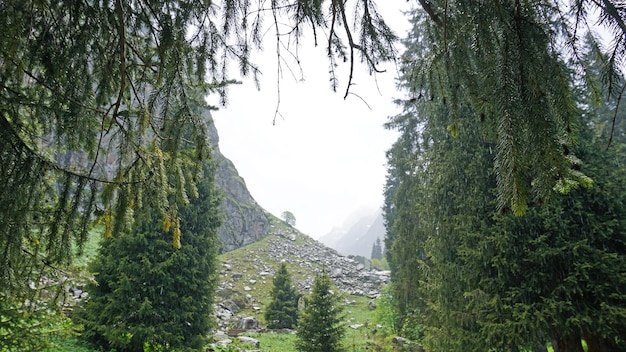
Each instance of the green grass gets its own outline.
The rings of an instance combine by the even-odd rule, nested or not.
[[[348,352],[377,351],[371,347],[375,345],[380,345],[381,340],[371,332],[375,326],[373,322],[373,312],[367,306],[369,299],[358,296],[346,296],[345,298],[351,303],[344,305],[344,310],[346,334],[343,340],[343,345]],[[260,351],[267,352],[295,352],[296,334],[284,333],[265,332],[263,333],[247,333],[243,335],[252,337],[260,341]],[[356,329],[350,327],[350,325],[362,325]]]
[[[104,231],[104,226],[98,225],[89,231],[85,242],[82,248],[82,252],[79,253],[79,248],[74,246],[73,250],[76,254],[72,261],[70,268],[73,272],[84,274],[89,274],[88,268],[89,264],[96,256],[101,243]]]
[[[260,341],[260,350],[264,352],[289,352],[296,351],[295,346],[296,338],[296,334],[286,333],[250,333],[245,335],[256,339]]]
[[[376,327],[375,317],[376,311],[368,309],[369,298],[360,296],[348,296],[347,298],[351,303],[345,306],[344,311],[346,319],[346,334],[344,338],[344,346],[347,351],[355,352],[376,350],[371,347],[378,346],[382,343],[382,337],[375,335]]]
[[[270,235],[265,238],[249,245],[220,255],[220,262],[230,262],[232,270],[223,270],[224,277],[220,280],[228,280],[235,272],[243,274],[242,278],[233,281],[233,290],[243,294],[250,293],[255,299],[251,306],[242,311],[238,315],[256,316],[263,327],[265,324],[263,314],[270,300],[269,294],[273,285],[271,275],[259,276],[259,270],[277,270],[279,263],[276,259],[272,257],[267,249],[268,241],[285,240],[278,235]],[[351,303],[345,305],[344,310],[346,330],[344,345],[347,351],[363,351],[376,342],[377,337],[372,334],[375,311],[370,311],[367,306],[369,299],[365,297],[355,296],[345,296],[342,302],[346,301]],[[288,333],[280,333],[266,332],[244,334],[260,341],[260,350],[270,352],[290,352],[295,351],[296,335]],[[99,227],[91,231],[84,246],[82,254],[73,261],[71,270],[78,275],[89,275],[88,268],[91,261],[95,256],[102,239],[103,228]],[[93,352],[98,351],[76,337],[58,337],[53,340],[55,347],[45,352]],[[295,244],[300,245],[313,240],[301,234],[296,230],[274,218],[274,233],[291,234],[296,234]],[[293,283],[311,276],[311,270],[288,262],[288,270],[292,277]],[[357,329],[349,328],[355,324],[363,325]],[[244,347],[237,344],[229,349],[235,351],[237,347]],[[251,287],[251,291],[244,291],[245,286]],[[253,306],[260,307],[259,311],[252,309]],[[257,280],[254,284],[249,281],[253,278]],[[384,351],[379,348],[374,351]]]
[[[273,284],[272,275],[258,275],[261,270],[276,271],[280,263],[267,249],[270,241],[288,241],[278,235],[269,235],[259,241],[220,255],[219,260],[223,263],[228,263],[232,266],[232,270],[222,270],[223,277],[219,280],[233,282],[232,290],[242,295],[249,294],[253,296],[256,301],[251,305],[237,314],[255,316],[264,325],[263,313],[270,302],[270,294]],[[304,268],[298,265],[301,260],[287,260],[287,269],[292,279],[293,284],[312,275],[311,268]],[[295,245],[301,245],[307,241],[314,241],[289,226],[279,223],[274,223],[275,228],[274,232],[279,232],[287,235],[292,234],[296,235]],[[231,279],[234,273],[242,274],[241,279]],[[313,264],[314,267],[320,268],[320,264]],[[245,291],[245,286],[249,287],[251,291]],[[253,309],[253,307],[259,307],[260,311]],[[251,278],[257,281],[251,284]]]

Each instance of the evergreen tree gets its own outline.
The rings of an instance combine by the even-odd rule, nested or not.
[[[305,301],[305,307],[299,318],[296,347],[298,351],[307,352],[334,352],[343,350],[341,341],[345,333],[345,327],[342,322],[343,318],[338,294],[334,292],[332,282],[330,278],[326,273],[316,275],[311,294]]]
[[[250,52],[262,45],[264,13],[270,15],[276,28],[284,18],[288,33],[276,33],[278,53],[289,44],[300,44],[305,26],[312,25],[315,43],[325,34],[330,63],[331,88],[339,88],[336,68],[341,61],[350,63],[345,96],[352,86],[354,62],[360,59],[373,72],[380,72],[377,63],[395,59],[394,35],[378,13],[375,1],[355,1],[351,10],[341,1],[274,0],[269,11],[258,11],[250,1],[227,0],[218,8],[211,1],[139,0],[105,2],[8,0],[0,2],[0,163],[0,287],[2,299],[1,314],[6,317],[28,309],[24,304],[34,296],[27,284],[41,276],[45,267],[70,261],[72,240],[82,244],[94,215],[105,222],[107,236],[134,232],[132,212],[141,213],[141,205],[151,206],[166,223],[180,223],[171,195],[183,204],[193,191],[199,163],[206,148],[204,121],[189,107],[193,88],[220,94],[225,104],[229,62],[236,61],[242,75],[256,75],[260,69],[248,61]],[[556,184],[564,191],[578,184],[589,184],[589,179],[577,170],[576,158],[569,154],[576,139],[570,123],[573,104],[559,56],[564,42],[577,59],[580,31],[597,12],[613,36],[605,72],[617,71],[626,51],[626,6],[616,1],[575,1],[568,12],[559,1],[498,1],[476,5],[475,1],[419,1],[423,13],[420,44],[427,49],[421,56],[406,56],[416,99],[435,97],[436,87],[445,87],[446,92],[436,97],[450,105],[452,116],[468,101],[485,123],[480,130],[492,134],[496,144],[495,166],[499,207],[522,214],[532,201],[546,197]],[[622,91],[609,73],[607,77],[613,92]],[[171,232],[175,245],[181,229],[174,225]],[[182,138],[184,126],[194,131],[192,138]],[[453,117],[450,131],[459,130]],[[180,148],[190,142],[193,148]]]
[[[582,64],[579,53],[584,43],[580,38],[586,31],[590,13],[597,11],[601,17],[601,22],[612,32],[614,40],[606,67],[608,72],[618,70],[626,52],[626,6],[619,2],[578,1],[571,5],[571,12],[567,12],[559,1],[496,1],[477,5],[475,1],[465,0],[452,3],[445,0],[419,1],[424,11],[414,11],[418,16],[418,45],[422,47],[421,54],[405,57],[405,74],[410,77],[415,99],[441,98],[451,108],[452,120],[450,127],[453,134],[456,129],[456,116],[460,108],[469,103],[483,122],[481,130],[490,133],[496,142],[494,169],[498,183],[499,208],[511,209],[517,214],[523,214],[528,204],[537,198],[545,198],[557,184],[588,185],[590,180],[577,169],[571,154],[575,139],[574,123],[575,107],[568,75],[561,58],[564,51],[572,52],[571,61],[580,69]],[[613,80],[612,89],[619,91],[621,87]],[[545,72],[550,72],[550,79],[545,79]]]
[[[299,295],[293,285],[285,263],[280,264],[279,269],[273,279],[273,287],[270,295],[271,301],[265,313],[265,318],[268,328],[274,329],[289,328],[294,328],[298,322],[298,303]]]
[[[218,228],[220,224],[219,199],[214,184],[214,168],[211,161],[205,161],[204,174],[198,183],[198,198],[192,199],[190,204],[179,209],[181,220],[180,228],[184,235],[183,244],[179,249],[172,245],[171,235],[167,233],[168,224],[162,222],[157,211],[144,208],[144,212],[137,214],[138,227],[136,232],[105,239],[92,267],[97,283],[87,286],[89,297],[77,315],[77,321],[85,326],[84,336],[98,345],[120,351],[143,351],[146,346],[168,350],[196,350],[202,347],[212,325],[211,316],[213,300],[217,282],[216,271],[218,247]]]
[[[203,128],[198,116],[188,113],[189,86],[219,93],[225,103],[229,61],[237,61],[243,75],[259,73],[259,69],[248,61],[250,52],[261,46],[263,14],[269,13],[278,28],[278,18],[290,21],[288,34],[277,33],[278,44],[299,43],[305,26],[312,25],[315,35],[326,33],[333,89],[339,87],[335,64],[347,60],[352,68],[358,54],[372,72],[378,72],[377,63],[395,58],[394,35],[378,13],[375,1],[356,1],[352,10],[339,1],[274,1],[268,11],[257,11],[251,1],[227,0],[219,10],[209,1],[137,0],[106,3],[7,0],[0,3],[0,56],[3,93],[0,98],[0,120],[2,171],[0,238],[1,286],[21,291],[17,277],[25,273],[25,259],[49,263],[67,260],[71,238],[82,241],[92,215],[104,215],[109,233],[118,233],[130,222],[123,216],[129,206],[137,207],[141,202],[127,202],[148,190],[169,191],[163,173],[182,176],[171,190],[180,195],[194,178],[192,169],[180,166],[178,148],[185,140],[198,144],[195,153],[204,148]],[[416,84],[441,84],[470,91],[475,109],[486,116],[486,129],[496,134],[499,142],[497,165],[502,204],[522,213],[528,186],[525,176],[536,175],[538,192],[552,185],[555,176],[577,180],[582,176],[568,171],[564,147],[571,132],[567,129],[569,97],[563,93],[561,74],[545,81],[542,72],[560,73],[558,67],[543,68],[546,57],[558,55],[557,44],[564,42],[577,46],[580,24],[588,23],[590,10],[598,10],[601,22],[611,30],[615,40],[607,67],[618,68],[626,50],[625,6],[617,1],[576,1],[572,10],[574,22],[555,0],[495,2],[478,6],[470,0],[449,5],[448,1],[418,1],[425,13],[424,41],[431,49],[428,56],[408,58],[415,68]],[[181,140],[180,126],[195,126],[196,138]],[[540,162],[530,166],[525,154],[541,155]],[[109,190],[102,202],[96,202],[104,184]],[[166,202],[159,202],[162,217],[169,213]],[[455,106],[459,106],[456,94],[445,97]],[[351,68],[346,91],[353,85]],[[535,108],[528,102],[543,101]],[[14,200],[13,192],[25,195]],[[74,156],[60,161],[62,155]]]
[[[393,292],[407,330],[413,313],[425,325],[423,342],[431,350],[461,351],[483,351],[487,348],[504,351],[532,350],[552,339],[559,350],[582,351],[581,338],[585,338],[590,351],[623,351],[623,310],[617,307],[624,304],[624,255],[623,216],[624,192],[614,187],[623,183],[623,147],[617,144],[607,153],[590,132],[590,126],[607,126],[606,121],[589,120],[593,113],[572,109],[570,125],[577,144],[569,147],[573,172],[581,171],[595,179],[592,189],[575,188],[576,182],[557,182],[555,188],[569,188],[569,194],[561,195],[551,192],[533,202],[522,217],[512,215],[513,206],[494,213],[499,200],[497,166],[498,138],[484,128],[486,117],[473,105],[471,95],[459,90],[451,93],[448,82],[436,85],[421,85],[416,80],[410,59],[430,54],[430,42],[424,39],[426,31],[419,29],[413,32],[407,47],[403,83],[409,90],[410,97],[404,102],[404,113],[392,119],[389,126],[400,130],[400,137],[388,154],[390,167],[386,191],[389,258],[392,268]],[[458,107],[448,98],[457,93]],[[568,79],[568,90],[573,94],[573,79]],[[419,28],[421,21],[418,15],[414,22]],[[576,106],[592,106],[585,101]],[[602,284],[613,277],[610,284]]]
[[[383,257],[383,253],[382,244],[380,238],[377,238],[372,247],[371,258],[372,259],[382,259]]]

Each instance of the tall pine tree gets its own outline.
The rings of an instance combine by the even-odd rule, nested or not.
[[[264,16],[270,17],[270,27],[279,30],[282,19],[291,23],[287,33],[276,33],[277,48],[288,48],[293,43],[300,43],[306,26],[313,25],[317,34],[326,33],[332,85],[336,90],[340,85],[335,63],[347,61],[354,65],[359,53],[372,71],[379,71],[375,65],[395,57],[394,35],[382,19],[374,2],[356,3],[352,9],[337,1],[283,0],[272,2],[269,11],[254,1],[228,0],[217,6],[212,1],[154,0],[74,1],[38,0],[7,0],[0,3],[0,177],[0,315],[11,320],[27,310],[30,315],[37,313],[25,303],[35,300],[38,293],[28,288],[31,282],[36,282],[51,265],[67,264],[71,258],[73,241],[82,244],[95,216],[105,223],[107,237],[135,233],[134,215],[148,211],[140,208],[146,205],[166,222],[173,224],[170,233],[176,246],[181,229],[177,207],[193,194],[202,156],[207,148],[204,121],[192,108],[198,88],[204,94],[219,94],[224,105],[227,101],[226,86],[231,82],[229,68],[235,63],[241,75],[255,77],[261,69],[249,61],[250,54],[261,47],[266,31]]]
[[[623,216],[624,192],[617,186],[623,183],[623,148],[617,144],[607,153],[590,130],[591,126],[607,126],[606,121],[591,120],[593,113],[579,110],[576,106],[592,106],[581,98],[569,108],[571,135],[578,142],[562,150],[570,156],[571,172],[584,172],[596,181],[591,189],[576,188],[576,182],[557,181],[553,187],[559,191],[568,190],[566,195],[551,190],[529,204],[524,216],[513,216],[513,206],[496,211],[499,201],[497,165],[499,139],[485,128],[490,116],[476,109],[471,92],[451,84],[445,74],[434,77],[437,84],[421,84],[413,64],[422,56],[431,57],[432,46],[418,16],[414,21],[420,29],[413,32],[407,47],[403,81],[410,95],[404,103],[405,112],[392,120],[389,125],[401,131],[400,137],[389,153],[390,170],[386,196],[386,214],[394,293],[404,319],[415,313],[425,325],[423,342],[430,350],[483,351],[490,348],[503,351],[531,350],[551,340],[559,350],[582,351],[581,339],[585,339],[590,351],[623,350],[623,309],[618,307],[624,304],[624,232]],[[551,63],[566,78],[569,97],[576,101],[570,73],[556,57]]]
[[[377,238],[375,242],[373,243],[371,255],[371,259],[382,259],[383,257],[383,252],[382,243],[380,239],[381,238]]]

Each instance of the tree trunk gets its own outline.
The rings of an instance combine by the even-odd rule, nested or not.
[[[552,345],[555,352],[584,352],[582,346],[580,334],[576,333],[562,334],[557,331],[552,342]]]
[[[587,332],[584,334],[584,338],[587,344],[587,348],[588,352],[624,352],[625,350],[619,347],[613,342],[603,338],[602,337],[591,333]]]
[[[538,343],[534,349],[533,352],[548,352],[548,350],[545,344]]]

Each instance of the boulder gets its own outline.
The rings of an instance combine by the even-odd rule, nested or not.
[[[396,337],[392,338],[392,343],[396,345],[401,347],[407,344],[407,339],[403,337],[398,336],[394,336]]]
[[[235,314],[239,312],[240,310],[240,308],[234,301],[230,300],[226,300],[222,302],[221,303],[220,305],[224,308]]]
[[[254,317],[245,317],[241,318],[237,326],[237,329],[248,330],[255,330],[259,328],[259,324],[258,320]]]
[[[239,336],[238,338],[241,343],[251,345],[256,348],[259,348],[260,346],[260,341],[251,337],[245,336]]]

